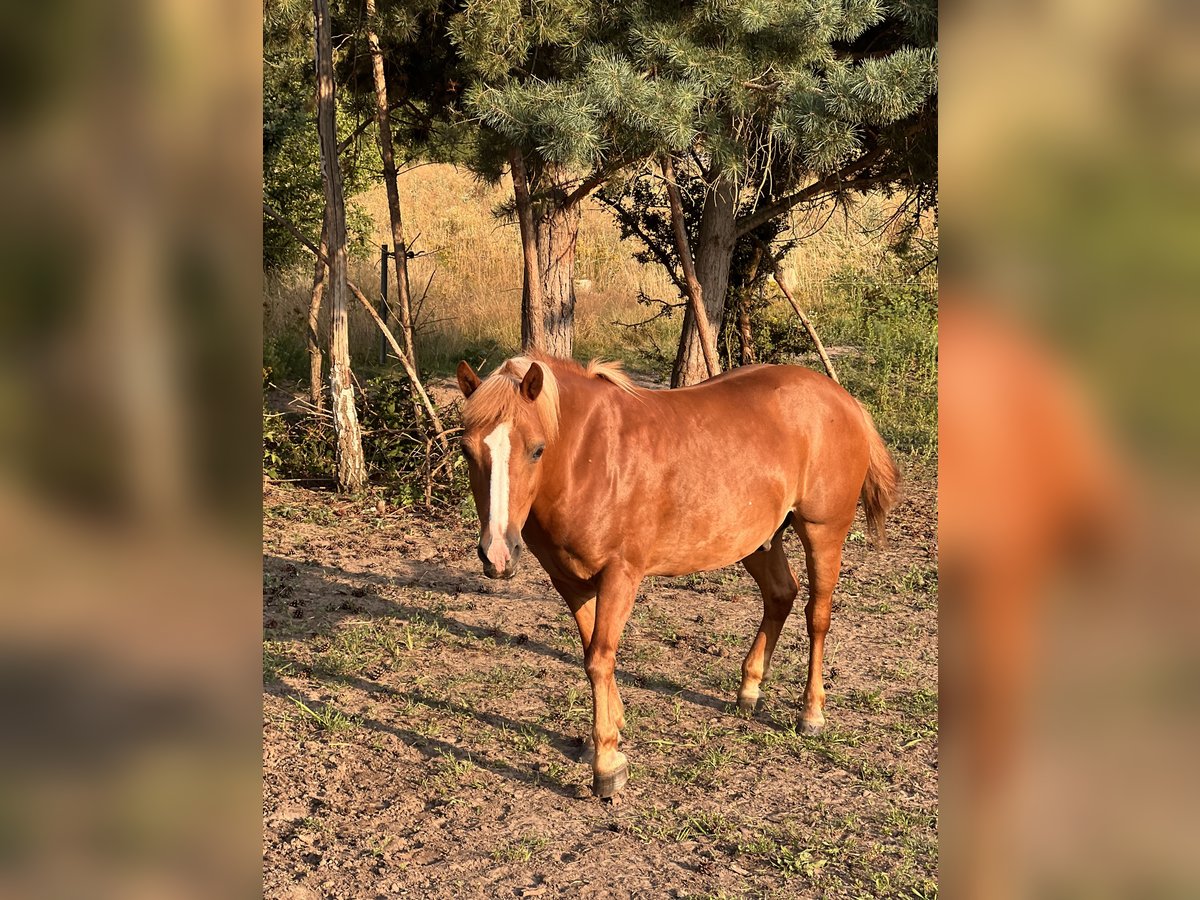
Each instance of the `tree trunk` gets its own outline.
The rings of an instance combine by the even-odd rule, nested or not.
[[[324,407],[323,379],[323,359],[319,335],[319,316],[325,284],[326,267],[323,257],[328,257],[328,215],[323,218],[320,247],[321,251],[315,262],[312,282],[308,320],[307,338],[310,361],[310,403],[320,412]]]
[[[573,351],[575,295],[574,287],[577,241],[582,212],[579,199],[570,199],[569,179],[565,172],[554,169],[542,170],[542,177],[549,185],[542,198],[535,200],[530,189],[530,177],[520,150],[512,149],[510,153],[516,211],[521,234],[524,267],[522,297],[522,348],[527,351],[534,350],[569,359]]]
[[[715,334],[720,334],[734,248],[737,240],[737,216],[738,198],[736,186],[727,178],[719,178],[706,197],[695,252],[695,271],[701,287],[710,330]],[[689,306],[685,313],[678,351],[672,373],[672,387],[681,387],[697,383],[709,377],[694,314]]]
[[[575,294],[574,289],[576,249],[582,211],[578,202],[563,206],[556,202],[543,211],[537,222],[537,243],[542,306],[543,344],[538,349],[555,356],[570,358],[573,351]]]
[[[376,26],[377,13],[375,0],[366,0],[368,42],[372,63],[378,139],[388,204],[393,246],[396,262],[395,268],[398,288],[395,307],[398,311],[404,350],[413,369],[418,369],[413,333],[411,293],[407,265],[407,253],[398,193],[398,179],[391,133],[389,105],[382,53]]]
[[[347,259],[347,239],[342,179],[338,160],[331,27],[327,0],[313,0],[315,24],[315,59],[317,90],[317,117],[327,214],[329,258],[331,403],[336,433],[336,465],[339,490],[349,492],[360,490],[365,485],[366,475],[348,348]]]
[[[751,322],[749,311],[750,292],[748,288],[743,290],[739,299],[738,314],[738,333],[740,349],[739,365],[745,366],[754,364],[756,360],[753,348]]]
[[[539,267],[537,232],[534,222],[534,213],[527,172],[521,150],[512,147],[509,157],[514,190],[514,198],[522,244],[523,276],[521,320],[522,330],[522,350],[527,351],[545,348],[545,324],[541,313],[543,305]]]
[[[676,250],[684,276],[684,289],[695,324],[703,363],[703,377],[698,379],[715,377],[720,371],[716,339],[709,324],[704,302],[704,290],[698,279],[693,260],[693,254],[688,237],[681,196],[676,182],[673,162],[669,154],[662,157],[662,168],[670,209],[670,217]]]

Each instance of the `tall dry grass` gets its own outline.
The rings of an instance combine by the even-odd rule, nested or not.
[[[517,226],[496,217],[493,212],[512,195],[508,182],[491,187],[454,166],[429,164],[412,168],[400,177],[400,200],[411,248],[420,255],[408,264],[415,298],[425,295],[418,322],[418,348],[423,368],[446,373],[464,356],[496,362],[518,350],[520,334],[521,259]],[[639,292],[671,302],[678,299],[669,278],[655,265],[640,265],[631,258],[635,248],[620,240],[617,227],[603,206],[591,201],[584,206],[577,261],[576,355],[616,357],[636,366],[672,356],[682,317],[677,313],[634,331],[613,323],[635,323],[649,318],[656,310],[638,303]],[[881,229],[891,209],[883,198],[866,198],[848,213],[819,210],[793,216],[791,226],[797,235],[809,235],[785,262],[796,294],[819,317],[823,307],[843,296],[846,273],[878,274],[887,268],[887,252]],[[310,264],[268,278],[264,296],[264,333],[267,361],[280,377],[302,377],[307,365],[303,347],[311,276]],[[360,364],[376,361],[380,339],[368,315],[355,304],[350,313],[351,352]],[[382,186],[354,198],[375,225],[371,244],[391,243],[385,192]],[[377,298],[379,289],[378,251],[370,257],[351,259],[350,276],[369,297]],[[840,293],[831,300],[831,285]]]

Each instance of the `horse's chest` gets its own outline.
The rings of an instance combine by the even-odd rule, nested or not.
[[[580,582],[589,582],[604,565],[587,548],[568,539],[561,538],[555,539],[540,531],[539,533],[526,535],[526,544],[546,572],[552,577],[563,581]]]

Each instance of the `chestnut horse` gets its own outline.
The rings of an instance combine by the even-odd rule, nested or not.
[[[882,541],[885,517],[896,498],[897,470],[866,409],[834,381],[809,369],[791,366],[740,367],[694,387],[662,391],[637,389],[617,365],[594,362],[585,368],[572,361],[539,356],[509,359],[484,381],[463,361],[456,376],[465,398],[463,447],[481,528],[478,550],[487,577],[512,577],[524,543],[538,560],[576,617],[593,694],[593,790],[601,797],[613,797],[627,781],[627,760],[617,747],[625,716],[614,677],[616,650],[641,582],[646,575],[678,576],[742,562],[762,591],[765,614],[742,668],[738,708],[753,711],[775,646],[799,587],[782,548],[782,533],[790,522],[806,551],[809,599],[806,609],[810,646],[802,725],[805,734],[818,734],[824,723],[823,650],[843,547],[861,495],[869,528]]]

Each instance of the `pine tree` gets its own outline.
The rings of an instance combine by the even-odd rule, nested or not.
[[[497,180],[507,165],[514,179],[514,210],[520,228],[525,265],[522,336],[524,345],[568,357],[572,351],[575,298],[574,269],[582,200],[624,166],[646,157],[665,144],[684,144],[691,136],[688,111],[699,98],[674,82],[648,80],[633,70],[621,56],[619,43],[628,22],[619,6],[582,0],[530,5],[492,0],[470,0],[451,22],[450,34],[473,80],[465,96],[465,108],[483,127],[472,165],[484,175]]]
[[[904,0],[886,6],[878,0],[709,0],[668,10],[653,2],[628,7],[629,26],[615,64],[652,82],[666,81],[697,100],[689,127],[677,122],[677,131],[693,135],[689,142],[663,146],[704,183],[703,201],[691,205],[694,262],[712,329],[719,332],[735,253],[750,257],[745,245],[769,240],[778,231],[781,217],[800,204],[847,198],[856,191],[907,189],[918,207],[932,202],[936,188],[936,4],[923,0]],[[656,259],[672,268],[680,262],[662,238],[661,214],[646,205],[625,203],[610,193],[609,202],[623,210],[626,230],[643,230],[659,238]],[[685,316],[672,384],[691,384],[707,376],[690,309]]]

